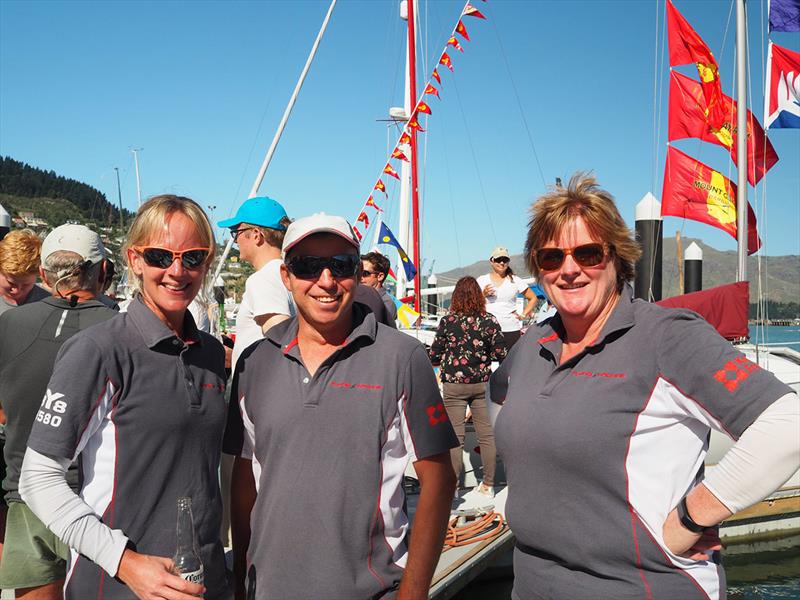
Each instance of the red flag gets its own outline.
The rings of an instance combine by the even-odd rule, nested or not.
[[[736,125],[736,102],[726,95],[722,96],[725,118],[720,128],[713,128],[707,117],[707,111],[701,85],[696,81],[672,70],[671,74],[668,137],[669,141],[690,137],[719,145],[728,149],[735,164],[737,160]],[[747,128],[747,142],[748,180],[751,185],[756,185],[767,171],[778,161],[778,156],[757,120],[748,109],[746,118]]]
[[[379,179],[375,185],[373,189],[375,189],[380,191],[384,193],[388,197],[386,190],[385,184],[383,183],[382,179]]]
[[[398,174],[392,167],[389,163],[383,168],[383,173],[385,173],[399,180],[400,178]]]
[[[358,215],[357,220],[357,222],[363,222],[365,226],[365,230],[369,228],[369,220],[367,214],[363,211]]]
[[[360,242],[362,239],[362,235],[359,231],[357,227],[353,226],[353,230],[357,237]]]
[[[411,117],[413,118],[408,121],[407,126],[408,128],[421,132],[425,132],[425,130],[421,127],[416,118],[417,117]]]
[[[663,216],[675,216],[705,223],[723,230],[737,238],[736,194],[737,188],[730,180],[717,171],[670,146],[668,149],[662,194],[662,207],[661,212]],[[756,253],[761,244],[757,231],[755,214],[748,203],[748,254]]]
[[[391,158],[399,159],[406,162],[409,162],[409,160],[403,152],[398,149],[400,148],[395,148],[393,152],[392,153]]]
[[[416,112],[430,114],[428,115],[432,114],[429,105],[428,105],[424,102],[420,101],[417,106],[416,108]]]
[[[716,127],[720,127],[726,118],[717,62],[712,53],[702,39],[669,0],[667,3],[667,11],[668,33],[670,64],[672,66],[694,63],[697,68],[706,104],[709,110],[709,122]]]
[[[460,34],[466,41],[470,41],[470,39],[466,29],[462,21],[460,19],[456,27],[456,32]]]
[[[431,84],[427,84],[427,85],[423,93],[424,94],[430,94],[434,95],[438,98],[440,99],[439,92],[437,88],[436,88]]]
[[[447,53],[443,52],[439,62],[439,64],[443,65],[453,72],[453,68],[451,59]],[[437,79],[438,81],[438,76]]]
[[[471,4],[467,4],[464,9],[462,14],[465,16],[471,16],[476,17],[482,19],[486,19],[486,17],[481,13],[473,6]]]
[[[366,206],[370,206],[377,210],[378,212],[382,212],[383,211],[375,202],[373,198],[373,196],[369,196],[366,202]]]
[[[411,137],[408,132],[404,131],[401,136],[399,140],[398,145],[403,145],[403,144],[407,145],[411,144]]]
[[[432,77],[437,80],[437,82],[441,84],[441,79],[437,69],[434,69],[432,73]]]
[[[458,41],[455,36],[451,36],[447,42],[446,46],[447,45],[453,46],[455,48],[459,51],[463,53],[463,49]]]

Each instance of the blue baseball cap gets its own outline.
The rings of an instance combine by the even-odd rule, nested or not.
[[[286,230],[286,226],[280,223],[281,220],[287,217],[286,211],[281,204],[271,198],[266,197],[254,197],[247,200],[240,206],[236,214],[233,218],[220,221],[216,224],[222,228],[232,228],[244,223],[265,227],[281,231]]]

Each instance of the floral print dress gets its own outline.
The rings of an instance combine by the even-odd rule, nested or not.
[[[491,361],[501,361],[505,358],[507,350],[499,322],[494,316],[488,313],[473,314],[451,313],[440,320],[437,332],[429,353],[432,364],[441,368],[441,382],[446,383],[457,383],[466,384],[487,382],[491,374]]]

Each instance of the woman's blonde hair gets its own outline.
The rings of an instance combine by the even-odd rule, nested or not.
[[[559,237],[565,226],[576,218],[581,217],[594,238],[609,245],[609,251],[614,260],[617,273],[617,290],[621,291],[625,283],[633,279],[635,272],[635,264],[641,255],[641,247],[621,216],[612,195],[598,185],[593,175],[585,172],[577,172],[570,178],[567,187],[558,186],[548,193],[542,196],[532,205],[527,238],[525,246],[526,263],[530,272],[538,277],[539,270],[535,260],[535,252],[546,243]]]
[[[36,233],[29,229],[10,231],[0,242],[0,272],[13,277],[20,277],[38,273],[42,241]]]
[[[122,256],[126,263],[129,287],[134,292],[139,290],[141,279],[133,271],[127,261],[128,249],[147,245],[159,233],[167,228],[170,217],[176,213],[182,214],[193,222],[202,241],[204,247],[209,248],[209,255],[206,261],[206,265],[210,265],[214,261],[216,246],[213,231],[207,216],[199,204],[189,198],[180,196],[167,194],[152,197],[142,204],[130,226],[127,237],[122,249]]]

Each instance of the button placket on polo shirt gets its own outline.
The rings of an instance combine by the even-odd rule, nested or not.
[[[172,341],[173,346],[181,348],[177,357],[180,364],[185,387],[189,401],[190,408],[199,408],[202,404],[200,394],[190,367],[186,362],[185,356],[191,346],[176,338]]]

